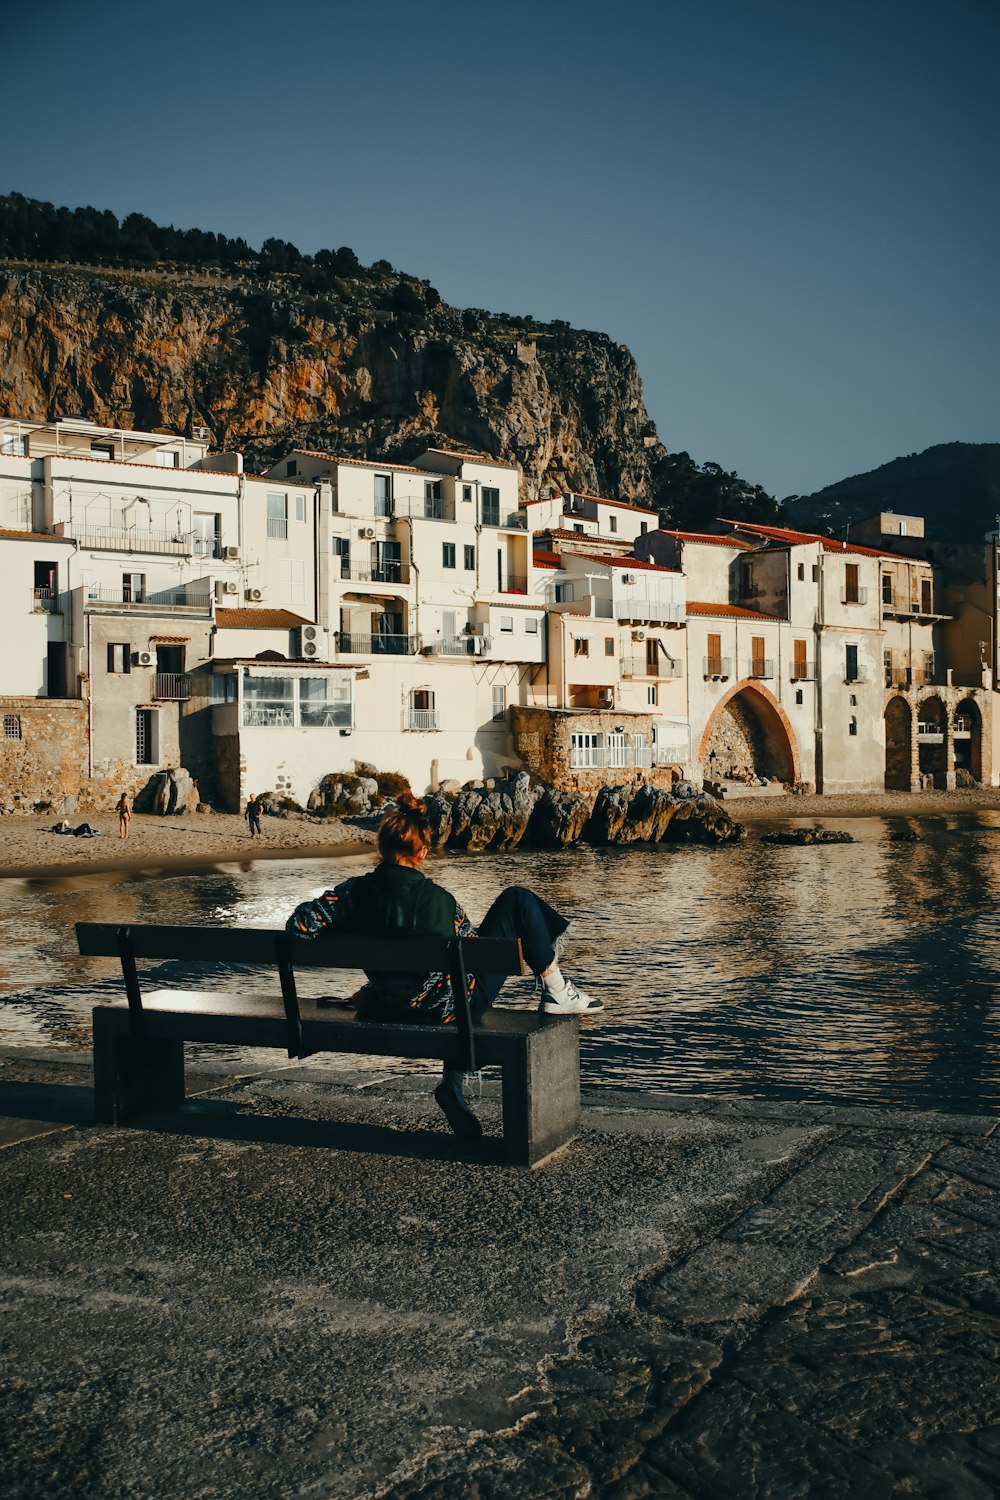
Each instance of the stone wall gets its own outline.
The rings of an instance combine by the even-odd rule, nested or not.
[[[651,747],[654,715],[606,711],[560,710],[513,704],[510,710],[514,748],[525,769],[539,779],[560,790],[594,794],[603,785],[631,785],[648,782],[670,788],[675,778],[669,768],[634,768],[610,767],[588,770],[575,769],[570,767],[571,733],[599,733],[606,736],[621,727],[631,736],[638,732],[645,735],[647,747]]]
[[[705,773],[711,778],[749,781],[761,775],[768,776],[775,774],[771,767],[760,723],[752,710],[738,699],[734,699],[722,709],[712,732],[704,762]]]
[[[148,782],[150,770],[125,761],[107,760],[93,766],[93,776],[88,776],[88,707],[86,701],[20,697],[1,697],[0,706],[0,810],[6,813],[48,810],[69,817],[75,812],[112,810],[123,789],[134,795]],[[16,722],[21,737],[8,737]]]

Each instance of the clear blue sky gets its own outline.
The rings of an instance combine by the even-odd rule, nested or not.
[[[0,141],[0,190],[244,236],[253,245],[274,234],[308,251],[349,244],[366,263],[381,257],[434,283],[447,301],[600,329],[632,349],[644,381],[647,406],[667,447],[719,462],[780,495],[807,491],[942,440],[1000,441],[1000,126],[1000,0],[617,0],[507,0],[502,4],[341,0],[208,0],[123,6],[103,0],[54,0],[5,19],[4,129]]]

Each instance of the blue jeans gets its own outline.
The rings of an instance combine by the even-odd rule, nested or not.
[[[555,941],[570,925],[569,920],[529,889],[513,885],[500,893],[477,928],[478,936],[486,938],[520,939],[523,955],[529,968],[537,975],[550,967],[555,959]],[[500,992],[507,976],[479,974],[472,998],[473,1016],[478,1016],[493,1004]]]

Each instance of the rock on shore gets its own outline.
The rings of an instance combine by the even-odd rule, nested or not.
[[[524,771],[511,778],[491,780],[461,789],[456,795],[442,790],[426,799],[437,848],[502,852],[523,845],[563,848],[583,840],[600,845],[620,845],[678,839],[717,845],[739,839],[742,831],[719,801],[683,783],[672,792],[656,786],[604,786],[593,797],[534,783]]]

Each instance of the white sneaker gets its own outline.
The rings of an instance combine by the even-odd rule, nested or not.
[[[565,1014],[595,1013],[604,1010],[603,1001],[589,997],[586,993],[578,989],[572,981],[567,980],[564,989],[556,996],[545,990],[539,1009],[544,1013]]]

